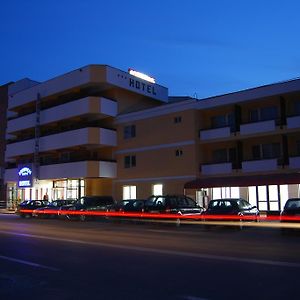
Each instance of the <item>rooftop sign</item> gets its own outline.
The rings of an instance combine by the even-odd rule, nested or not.
[[[128,71],[129,74],[139,78],[147,81],[153,83],[155,83],[155,79],[154,78],[143,73],[137,71],[133,69],[129,68]]]

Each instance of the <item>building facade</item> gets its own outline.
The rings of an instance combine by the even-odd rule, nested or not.
[[[7,187],[8,208],[14,208],[19,201],[30,199],[41,199],[46,193],[49,199],[55,199],[78,198],[84,195],[107,194],[114,194],[113,181],[117,176],[117,164],[115,156],[115,150],[117,146],[117,135],[114,120],[117,115],[160,105],[167,101],[168,92],[166,88],[143,80],[120,70],[104,65],[90,65],[41,83],[27,79],[17,82],[9,87],[8,96],[7,144],[5,157],[6,161],[5,179]]]
[[[288,197],[299,197],[300,171],[300,80],[292,80],[201,100],[188,97],[169,97],[167,88],[109,66],[91,65],[41,83],[26,79],[9,86],[5,182],[7,186],[8,207],[12,207],[20,200],[41,198],[46,192],[50,199],[75,198],[85,195],[110,194],[118,200],[130,198],[145,198],[153,194],[186,194],[197,200],[199,204],[206,206],[209,199],[232,197],[243,197],[263,211],[280,211]]]
[[[175,193],[182,192],[196,199],[200,205],[206,206],[209,199],[232,197],[243,197],[263,211],[280,211],[289,197],[299,197],[300,169],[300,80],[298,79],[205,99],[182,99],[182,101],[165,105],[116,117],[119,128],[118,177],[116,186],[120,196],[130,190],[135,191],[138,198],[154,193],[158,190],[163,193]],[[122,137],[122,129],[134,125],[136,135],[130,138]],[[128,157],[134,157],[135,165],[127,165]]]

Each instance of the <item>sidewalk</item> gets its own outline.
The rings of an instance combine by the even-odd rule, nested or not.
[[[5,209],[0,208],[0,214],[15,214],[15,210],[11,210]]]

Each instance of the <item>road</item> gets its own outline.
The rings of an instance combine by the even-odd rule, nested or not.
[[[200,226],[177,226],[164,224],[139,224],[103,222],[86,222],[55,220],[22,219],[14,215],[0,215],[0,299],[128,299],[176,299],[180,300],[241,299],[299,299],[300,253],[300,237],[295,235],[281,236],[278,229],[262,228],[248,228],[240,230],[226,228],[214,228],[208,231]]]

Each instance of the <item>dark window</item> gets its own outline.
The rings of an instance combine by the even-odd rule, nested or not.
[[[299,139],[296,143],[296,154],[299,155],[300,155],[300,141]]]
[[[294,108],[294,114],[296,115],[300,115],[300,101],[296,102],[295,101]]]
[[[136,165],[136,156],[125,156],[124,159],[124,167],[126,168],[135,167]]]
[[[218,149],[213,151],[213,162],[218,163],[227,162],[227,149]]]
[[[130,126],[126,126],[125,125],[124,130],[123,134],[125,140],[126,139],[132,138],[136,136],[136,126],[134,125],[128,125]]]
[[[182,119],[182,117],[180,116],[176,116],[174,119],[174,123],[181,123]]]
[[[252,151],[253,159],[269,159],[276,158],[280,157],[280,143],[272,143],[268,144],[256,145],[252,147]]]
[[[236,148],[230,148],[229,151],[229,162],[235,162],[237,158],[237,153]]]
[[[183,151],[179,149],[178,148],[175,152],[175,155],[178,157],[183,155]]]
[[[252,109],[254,110],[250,110],[249,113],[249,121],[252,122],[258,122],[259,120],[259,113],[258,109]]]
[[[274,120],[276,119],[278,115],[277,111],[277,107],[275,106],[270,106],[272,107],[267,107],[261,108],[260,115],[261,113],[260,118],[262,121],[267,120]]]
[[[280,155],[280,144],[278,143],[274,143],[270,144],[263,144],[262,147],[262,155],[264,159],[274,158],[278,158]]]
[[[258,109],[254,109],[249,111],[249,120],[250,122],[254,122],[270,120],[276,120],[278,116],[278,108],[275,106],[271,106],[269,107],[265,107]]]
[[[212,128],[219,128],[226,127],[227,125],[226,115],[220,115],[218,116],[213,116],[211,119],[211,124]]]

